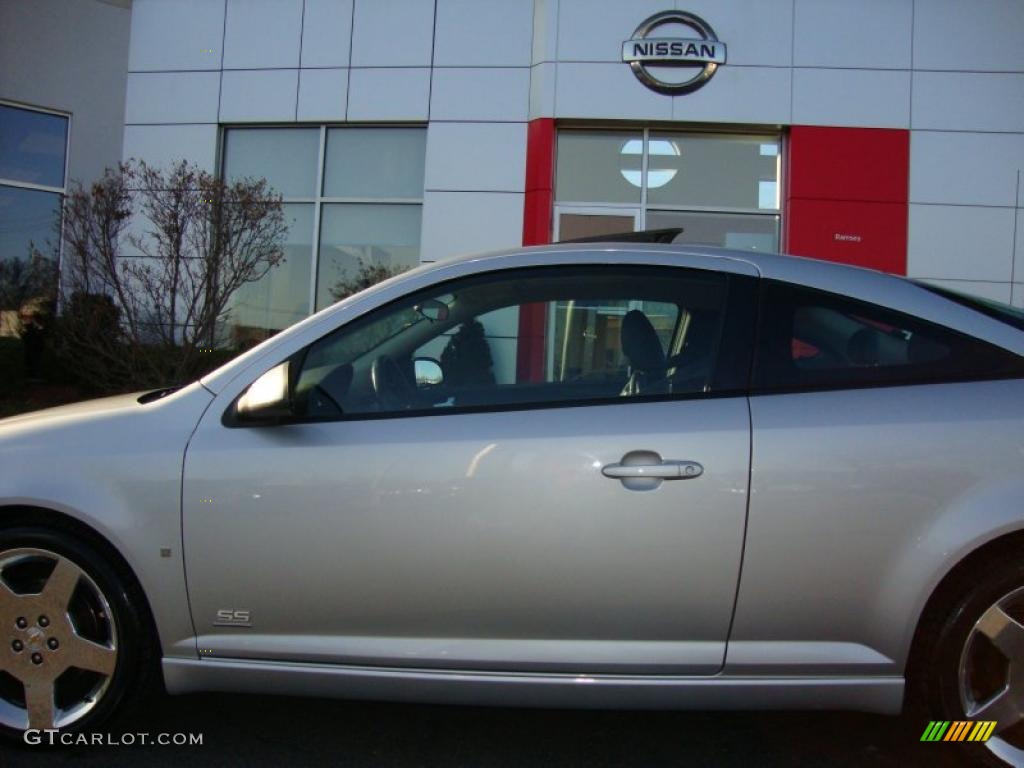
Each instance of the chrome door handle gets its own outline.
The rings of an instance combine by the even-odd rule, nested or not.
[[[607,477],[620,480],[624,479],[647,478],[664,480],[687,479],[698,477],[704,472],[701,464],[691,461],[680,461],[664,460],[656,464],[636,465],[631,465],[615,463],[606,465],[602,468],[602,474]]]

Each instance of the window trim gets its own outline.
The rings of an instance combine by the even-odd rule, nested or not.
[[[753,346],[749,383],[749,396],[753,397],[886,388],[928,386],[996,381],[1024,380],[1024,357],[984,340],[945,325],[930,321],[907,312],[831,291],[782,280],[761,277],[757,314],[757,326]],[[830,301],[837,300],[907,318],[916,324],[936,328],[958,340],[993,348],[1009,356],[1020,358],[1020,370],[1000,373],[951,375],[928,378],[894,376],[888,380],[835,383],[824,382],[804,385],[770,386],[760,386],[757,380],[761,354],[762,329],[766,327],[768,289],[773,285],[797,289],[826,297]]]
[[[466,406],[455,408],[427,408],[385,412],[362,412],[319,417],[295,416],[264,423],[249,423],[237,418],[236,405],[248,389],[248,385],[232,399],[221,416],[222,425],[229,428],[253,428],[336,423],[434,416],[451,416],[613,405],[641,405],[653,403],[747,397],[749,393],[749,374],[753,366],[754,308],[757,302],[750,299],[756,295],[760,278],[721,270],[666,265],[574,264],[553,264],[492,270],[454,277],[406,294],[373,308],[342,325],[336,326],[277,364],[289,361],[293,368],[294,384],[308,351],[325,338],[342,329],[367,320],[379,312],[424,295],[433,295],[454,284],[482,276],[499,277],[516,273],[591,270],[610,271],[623,268],[707,274],[720,277],[725,282],[725,295],[719,336],[714,353],[717,357],[711,377],[712,391],[685,393],[673,393],[625,397],[619,396],[581,400],[548,400],[532,402]],[[722,359],[738,363],[737,369],[745,376],[742,385],[717,388],[716,383],[720,380]]]

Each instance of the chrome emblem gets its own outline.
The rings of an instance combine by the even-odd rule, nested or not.
[[[216,619],[213,623],[214,626],[225,626],[252,627],[250,610],[228,609],[219,609],[216,613]]]
[[[631,38],[622,44],[622,61],[629,64],[635,75],[644,85],[657,92],[669,95],[678,95],[692,92],[707,83],[715,73],[719,65],[726,63],[726,44],[720,41],[711,27],[701,18],[691,13],[680,11],[666,11],[651,16],[639,25]],[[683,25],[692,29],[698,34],[699,38],[657,37],[650,36],[653,31],[666,24]],[[696,71],[693,77],[679,81],[658,79],[649,69],[653,66],[668,67]]]

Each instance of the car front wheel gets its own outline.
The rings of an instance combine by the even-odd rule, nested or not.
[[[33,528],[0,530],[0,731],[6,737],[21,738],[26,730],[57,729],[61,731],[93,730],[107,720],[128,691],[134,690],[142,680],[145,632],[137,601],[133,601],[126,576],[88,546],[69,533]]]

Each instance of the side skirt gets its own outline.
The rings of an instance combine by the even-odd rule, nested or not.
[[[552,674],[524,674],[382,668],[242,660],[165,658],[162,663],[166,687],[173,694],[207,691],[270,694],[468,705],[629,709],[842,709],[897,715],[902,709],[904,678],[892,676],[832,677],[772,677],[768,676],[658,677]]]

